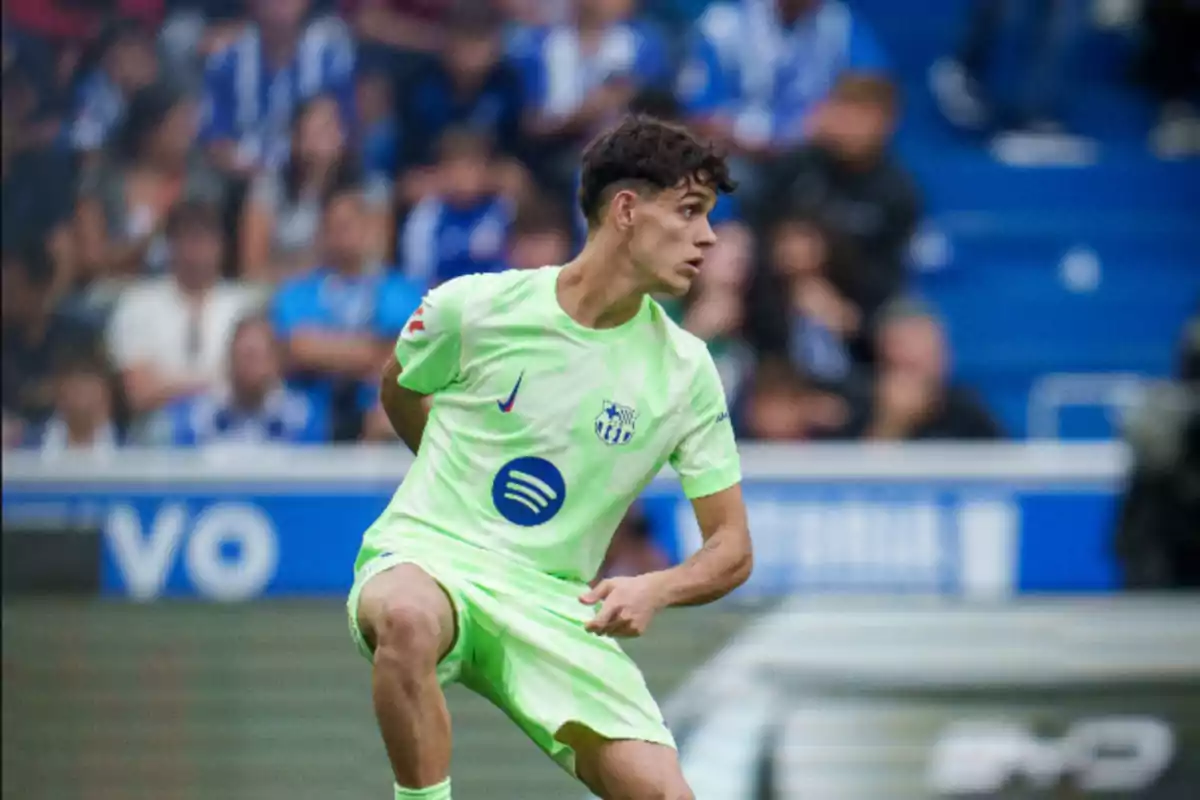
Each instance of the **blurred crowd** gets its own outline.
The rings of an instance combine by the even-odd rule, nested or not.
[[[573,201],[581,146],[629,109],[685,121],[728,147],[741,188],[711,215],[720,240],[690,296],[665,304],[682,325],[707,341],[721,368],[739,435],[761,440],[991,438],[1003,433],[973,392],[950,382],[950,352],[937,313],[908,294],[907,247],[923,215],[921,193],[888,147],[902,107],[884,45],[846,1],[811,0],[531,0],[5,0],[3,32],[3,446],[102,452],[125,445],[207,446],[224,443],[384,441],[393,437],[377,401],[378,370],[400,328],[429,287],[463,274],[564,263],[585,234]],[[938,68],[947,102],[985,114],[965,56]]]

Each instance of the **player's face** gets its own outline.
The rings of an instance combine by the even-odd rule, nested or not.
[[[652,292],[663,292],[678,296],[685,295],[702,270],[705,256],[717,239],[707,218],[716,200],[716,193],[705,185],[689,180],[685,184],[642,199],[636,204],[630,249],[634,264],[643,273]]]

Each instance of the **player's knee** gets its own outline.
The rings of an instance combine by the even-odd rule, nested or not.
[[[441,634],[439,617],[436,611],[403,599],[396,599],[384,604],[376,628],[376,660],[393,661],[414,668],[422,668],[437,662]]]
[[[677,779],[666,782],[652,792],[645,800],[696,800],[695,795],[688,786],[682,779]]]

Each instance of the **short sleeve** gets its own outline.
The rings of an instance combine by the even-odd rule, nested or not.
[[[740,461],[722,384],[714,362],[705,351],[700,373],[693,385],[693,393],[683,434],[670,456],[670,464],[679,476],[685,495],[690,499],[711,495],[737,484],[741,479]]]
[[[270,319],[277,337],[283,341],[290,340],[296,329],[312,319],[309,285],[304,279],[286,282],[273,299],[270,305]]]
[[[462,321],[465,298],[471,284],[471,276],[465,276],[448,282],[429,292],[405,324],[396,342],[395,357],[401,368],[398,384],[419,394],[428,395],[444,389],[460,379]]]

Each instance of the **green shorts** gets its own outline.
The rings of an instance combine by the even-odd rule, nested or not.
[[[438,666],[438,677],[443,686],[455,681],[484,696],[506,713],[536,744],[570,774],[574,775],[574,751],[554,738],[565,723],[580,723],[606,738],[642,740],[674,747],[674,740],[638,668],[614,639],[590,634],[584,628],[597,609],[580,603],[578,597],[588,588],[582,583],[558,579],[488,552],[441,537],[407,537],[401,542],[391,541],[389,551],[364,549],[347,604],[351,634],[361,653],[370,660],[373,656],[358,627],[357,608],[362,589],[371,578],[399,564],[410,563],[420,567],[441,585],[453,603],[459,636]]]

